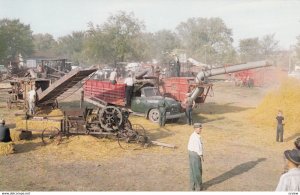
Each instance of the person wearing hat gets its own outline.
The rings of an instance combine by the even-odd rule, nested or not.
[[[284,123],[284,118],[282,114],[282,112],[283,111],[279,110],[276,118],[277,122],[277,132],[276,141],[279,142],[283,142],[283,137],[284,127],[283,129]]]
[[[284,153],[284,155],[287,160],[287,165],[288,171],[285,173],[281,175],[279,182],[277,186],[276,191],[300,191],[300,168],[297,167],[300,165],[300,151],[296,149],[292,149],[294,150],[286,150]]]
[[[197,190],[198,191],[202,190],[202,171],[203,151],[203,146],[200,134],[201,134],[202,128],[202,124],[200,123],[194,123],[194,131],[190,136],[188,144],[189,159],[190,175],[190,186],[191,190],[195,191]]]
[[[294,142],[294,144],[296,148],[296,149],[300,150],[300,137],[298,137]]]
[[[192,117],[192,111],[195,105],[195,101],[193,100],[189,97],[190,95],[188,92],[186,95],[185,101],[184,99],[183,104],[184,106],[186,111],[185,112],[187,119],[187,123],[188,125],[192,125],[193,122]]]
[[[161,101],[158,105],[159,115],[159,125],[160,127],[165,126],[166,118],[166,106],[165,97],[163,97],[162,103]]]
[[[0,142],[8,142],[12,141],[11,137],[10,136],[10,132],[9,128],[5,126],[5,121],[4,119],[0,119]]]

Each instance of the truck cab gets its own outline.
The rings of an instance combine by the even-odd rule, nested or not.
[[[164,101],[165,101],[167,113],[166,114],[166,119],[169,120],[169,119],[173,121],[174,122],[178,120],[180,118],[186,114],[182,111],[180,103],[173,99],[168,97],[163,97],[160,93],[158,88],[156,87],[144,87],[140,89],[140,96],[134,96],[131,101],[131,110],[137,115],[142,115],[149,119],[150,121],[154,122],[158,122],[159,120],[159,116],[158,105],[159,105]]]

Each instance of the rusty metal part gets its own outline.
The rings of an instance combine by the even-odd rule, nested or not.
[[[215,69],[204,70],[198,73],[195,80],[196,80],[197,83],[201,83],[202,82],[207,78],[213,76],[229,73],[232,73],[237,72],[243,70],[247,70],[252,69],[265,67],[273,65],[270,62],[266,61],[257,61],[255,62],[250,62],[243,64],[234,65],[226,67],[215,68]],[[201,92],[201,89],[197,88],[191,93],[191,95],[190,96],[192,100],[195,100]]]
[[[120,109],[114,106],[108,106],[104,108],[99,112],[99,120],[102,128],[108,131],[114,131],[118,130],[118,127],[121,126],[121,125],[123,121],[123,117],[122,113]]]
[[[118,145],[123,149],[126,150],[128,149],[133,150],[139,149],[139,148],[148,146],[151,142],[149,138],[149,137],[146,136],[146,132],[143,126],[139,124],[134,124],[133,123],[132,128],[125,128],[118,131],[116,136],[118,141]],[[133,143],[131,142],[139,144],[139,146],[135,146],[128,148],[125,147],[124,145],[126,142],[128,147],[128,143]]]
[[[55,82],[49,87],[38,95],[39,99],[37,103],[37,105],[41,106],[53,103],[57,97],[64,93],[66,91],[74,86],[80,81],[97,70],[98,69],[85,69],[87,70],[74,69],[60,79]]]
[[[56,143],[57,145],[61,143],[62,139],[62,133],[58,128],[54,127],[49,127],[45,129],[44,129],[42,133],[42,141],[45,145],[48,144],[52,143]]]
[[[11,80],[9,80],[11,87],[11,88],[8,93],[9,93],[9,98],[8,96],[7,103],[9,108],[14,104],[18,106],[20,105],[21,106],[25,109],[27,108],[27,104],[28,92],[33,89],[38,88],[41,90],[43,90],[47,88],[50,84],[50,80],[48,79],[34,79],[23,77],[21,78],[15,78]]]

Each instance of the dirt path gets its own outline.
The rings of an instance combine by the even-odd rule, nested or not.
[[[17,143],[18,153],[7,156],[0,156],[0,189],[4,191],[17,190],[40,191],[169,191],[189,191],[187,144],[189,135],[192,133],[193,129],[185,124],[183,119],[177,124],[168,124],[161,129],[142,118],[132,117],[132,122],[142,124],[147,129],[149,137],[163,142],[176,144],[178,148],[176,150],[158,147],[135,151],[123,151],[118,148],[112,148],[122,155],[116,155],[111,158],[97,158],[89,159],[77,157],[73,159],[71,153],[75,156],[78,151],[70,149],[70,158],[66,159],[53,150],[48,151],[37,142],[23,142]],[[283,158],[282,153],[285,149],[292,148],[293,136],[288,137],[284,143],[275,143],[275,129],[258,127],[247,120],[247,112],[257,105],[266,91],[259,89],[236,88],[230,83],[216,83],[214,89],[214,97],[207,98],[207,104],[203,105],[193,119],[204,123],[203,137],[205,150],[205,157],[203,178],[206,191],[273,191],[277,185],[283,166]],[[4,112],[5,108],[1,108],[0,112]]]

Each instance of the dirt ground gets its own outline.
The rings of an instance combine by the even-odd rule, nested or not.
[[[187,147],[188,139],[193,130],[191,126],[185,125],[185,119],[181,119],[178,124],[168,124],[163,128],[159,128],[157,124],[153,124],[141,117],[132,116],[130,120],[134,123],[142,124],[146,130],[151,139],[176,145],[177,149],[163,148],[155,146],[146,149],[134,150],[122,150],[114,140],[87,138],[88,142],[78,142],[83,137],[77,136],[73,137],[64,144],[57,146],[43,146],[38,135],[34,136],[33,140],[25,141],[19,141],[15,143],[16,153],[5,156],[0,156],[0,191],[131,191],[189,191],[189,173]],[[275,143],[275,127],[260,127],[247,119],[249,111],[257,106],[268,90],[263,88],[248,88],[234,87],[234,83],[216,82],[214,86],[213,97],[208,97],[206,103],[194,112],[194,121],[202,122],[204,126],[202,134],[204,145],[204,154],[203,173],[204,187],[206,191],[274,191],[278,182],[283,169],[283,150],[293,148],[293,142],[297,135],[286,133],[283,143]],[[6,118],[10,127],[14,125],[14,113],[5,109],[5,103],[1,102],[0,116]],[[105,154],[99,149],[100,145],[105,150]],[[0,95],[2,102],[4,96]]]

